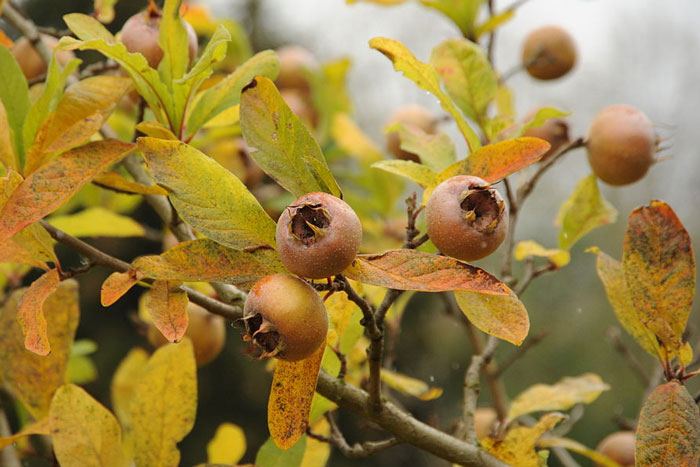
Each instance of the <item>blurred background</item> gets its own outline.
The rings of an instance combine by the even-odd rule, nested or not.
[[[628,212],[654,198],[670,203],[691,235],[697,252],[700,245],[700,218],[697,214],[700,200],[700,74],[700,2],[689,0],[666,2],[647,0],[532,0],[520,6],[514,19],[498,30],[495,49],[495,67],[504,73],[519,65],[523,36],[538,26],[555,23],[570,31],[577,43],[580,58],[573,72],[553,82],[535,81],[525,73],[517,73],[507,81],[514,91],[519,116],[538,106],[551,106],[573,112],[569,118],[571,139],[585,134],[594,114],[610,104],[628,104],[643,110],[656,125],[659,135],[670,140],[669,159],[655,165],[647,176],[634,185],[618,188],[601,185],[602,194],[620,212],[617,222],[594,231],[573,247],[571,264],[556,273],[539,278],[521,297],[530,314],[532,336],[546,330],[548,337],[525,355],[504,376],[510,398],[536,382],[553,383],[566,376],[597,372],[612,388],[584,410],[585,414],[568,435],[593,448],[605,435],[618,429],[616,418],[635,418],[646,389],[606,338],[606,329],[617,324],[595,271],[595,257],[583,251],[594,244],[619,260]],[[432,48],[447,38],[461,35],[453,23],[434,11],[412,2],[390,8],[367,3],[346,4],[343,0],[212,0],[205,2],[216,16],[236,18],[249,34],[255,51],[295,43],[312,51],[322,62],[348,56],[352,61],[347,83],[357,123],[378,145],[383,145],[382,127],[393,110],[407,103],[421,104],[438,114],[442,112],[435,99],[393,70],[390,61],[366,45],[372,37],[383,36],[400,40],[420,59],[427,62]],[[443,312],[439,297],[419,293],[412,298],[405,315],[397,354],[396,369],[446,390],[441,397],[428,403],[397,396],[400,401],[420,418],[445,430],[459,416],[463,374],[472,352],[461,325]],[[181,443],[182,465],[193,465],[206,460],[205,445],[221,422],[232,422],[244,427],[249,442],[245,461],[252,462],[258,447],[267,439],[266,404],[270,380],[264,362],[255,362],[242,355],[244,347],[237,329],[230,328],[225,351],[211,364],[199,369],[199,411],[193,432]],[[109,310],[99,307],[99,288],[108,272],[100,271],[81,278],[82,314],[78,337],[95,340],[100,346],[94,357],[100,377],[86,388],[109,407],[109,380],[119,362],[133,345],[148,345],[135,331],[128,314],[137,308],[138,292],[133,291]],[[555,247],[558,229],[552,225],[560,204],[569,196],[576,183],[591,172],[583,149],[569,154],[548,172],[525,205],[515,240],[533,239],[547,247]],[[328,465],[440,466],[442,461],[409,447],[398,447],[370,459],[350,461],[334,452]],[[19,2],[40,25],[62,28],[61,14],[75,11],[91,12],[92,0],[27,0]],[[98,240],[97,244],[124,259],[159,251],[160,242]],[[383,437],[364,422],[341,409],[339,417],[349,442]],[[119,0],[112,29],[117,31],[127,17],[145,6],[146,1]],[[656,364],[625,334],[622,338],[651,374]],[[700,324],[697,304],[690,319],[691,343],[699,342]],[[446,122],[442,129],[449,133],[463,158],[466,149],[454,125]],[[136,215],[154,228],[161,228],[146,206],[139,207]],[[498,274],[499,255],[476,264]],[[500,346],[499,359],[508,356],[515,348],[505,343]],[[496,12],[509,7],[514,1],[495,0]],[[479,405],[488,405],[488,391],[484,390]],[[696,380],[688,388],[695,395],[700,386]],[[579,457],[580,465],[591,465]]]

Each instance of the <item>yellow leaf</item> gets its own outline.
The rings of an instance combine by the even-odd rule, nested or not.
[[[314,354],[303,360],[292,362],[279,360],[274,371],[271,391],[268,403],[268,426],[272,439],[279,448],[285,450],[291,448],[305,434],[309,421],[310,410],[322,359],[326,346],[324,342]]]
[[[537,444],[538,447],[543,448],[561,447],[589,458],[599,467],[622,467],[622,466],[608,457],[572,439],[555,437],[549,437],[540,440]]]
[[[130,407],[133,437],[134,462],[136,467],[174,466],[179,465],[180,455],[177,445],[190,431],[194,425],[197,403],[197,392],[196,369],[192,345],[189,339],[185,338],[180,343],[164,345],[155,352],[144,368],[139,381],[134,388]]]
[[[339,113],[334,116],[331,126],[331,134],[334,140],[344,151],[357,157],[365,162],[370,164],[379,161],[383,159],[383,153],[375,144],[357,125],[346,113]]]
[[[131,427],[130,418],[130,405],[134,388],[138,382],[141,374],[148,361],[148,355],[143,349],[136,347],[129,352],[119,364],[112,379],[110,388],[112,407],[116,416],[127,433]]]
[[[236,125],[240,123],[240,105],[234,105],[222,111],[214,117],[204,124],[203,128],[211,128],[226,127]]]
[[[225,464],[236,465],[244,455],[246,450],[246,438],[244,432],[239,426],[229,423],[222,423],[217,429],[214,437],[207,445],[207,455],[209,464]]]
[[[300,467],[321,467],[326,466],[331,452],[331,447],[330,443],[307,437],[306,447]],[[313,433],[323,436],[330,436],[330,426],[326,418],[321,418],[311,426]]]
[[[94,0],[94,13],[96,17],[101,23],[108,24],[112,22],[115,15],[114,6],[118,0]]]
[[[425,165],[406,160],[383,160],[373,164],[372,167],[402,176],[414,182],[424,188],[438,185],[438,174]]]
[[[385,369],[381,373],[381,380],[393,389],[407,395],[415,397],[421,400],[427,401],[435,399],[441,396],[443,392],[442,388],[428,386],[425,382]]]
[[[508,413],[507,420],[512,420],[522,415],[538,411],[559,411],[566,410],[577,404],[583,403],[588,404],[596,400],[601,393],[611,388],[597,375],[592,373],[587,373],[577,377],[565,377],[554,385],[536,384],[527,389],[517,396],[512,402]]]
[[[570,255],[568,251],[557,249],[546,249],[536,242],[531,240],[518,242],[514,252],[515,259],[521,261],[526,258],[532,256],[543,257],[547,259],[552,263],[559,268],[567,265],[570,261]]]
[[[521,467],[541,467],[541,459],[538,455],[535,449],[536,444],[540,437],[550,430],[558,423],[567,417],[559,413],[550,413],[545,415],[532,427],[519,426],[510,429],[503,440],[492,438],[485,438],[480,441],[483,448],[499,459],[511,465]]]
[[[149,313],[152,321],[158,330],[171,342],[178,342],[185,334],[189,321],[189,316],[187,312],[187,306],[189,302],[186,292],[179,288],[180,282],[156,280],[146,296],[145,302],[145,306]]]
[[[178,140],[177,136],[172,133],[169,128],[157,121],[150,120],[148,121],[143,121],[137,124],[135,129],[140,132],[147,136],[161,139],[170,140]]]
[[[1,100],[0,102],[0,164],[7,169],[17,171],[18,169],[16,156],[14,152],[11,133],[6,110]]]
[[[6,447],[29,435],[40,434],[49,435],[49,422],[48,418],[44,418],[36,422],[30,424],[26,426],[16,434],[9,436],[0,438],[0,452]]]
[[[413,81],[421,88],[431,93],[437,97],[443,109],[452,115],[465,139],[471,153],[481,146],[478,136],[468,124],[449,96],[442,91],[439,78],[435,68],[429,64],[419,61],[401,42],[391,39],[377,37],[369,41],[370,47],[376,49],[392,61],[396,70],[403,72],[405,76]]]
[[[78,386],[70,384],[61,387],[57,390],[52,400],[49,415],[49,421],[54,451],[57,459],[62,467],[99,467],[103,466],[126,467],[128,464],[121,445],[121,429],[117,421],[111,413],[96,401],[86,392]]]
[[[460,308],[474,326],[486,333],[507,341],[515,345],[520,345],[528,334],[530,325],[527,311],[516,295],[511,290],[509,295],[496,295],[462,291],[455,291],[455,297]]]
[[[123,216],[101,207],[92,207],[74,214],[59,216],[54,216],[49,218],[49,222],[55,227],[75,237],[137,237],[144,236],[146,232],[143,226],[128,216]]]
[[[97,176],[93,179],[93,183],[99,186],[108,188],[122,193],[133,194],[146,194],[167,195],[167,191],[156,185],[147,186],[127,179],[119,173],[110,171]]]
[[[64,383],[67,364],[79,318],[78,297],[78,284],[73,280],[67,280],[60,283],[57,290],[46,299],[44,307],[51,353],[46,356],[40,356],[25,350],[21,327],[17,319],[18,302],[27,289],[17,290],[8,298],[0,315],[0,363],[0,373],[3,381],[17,397],[35,419],[40,419],[48,414],[51,399],[55,390]]]
[[[20,299],[17,313],[17,317],[25,337],[25,348],[30,351],[43,356],[48,355],[50,351],[47,329],[47,323],[43,309],[45,301],[58,288],[60,279],[57,269],[51,269],[34,281]]]

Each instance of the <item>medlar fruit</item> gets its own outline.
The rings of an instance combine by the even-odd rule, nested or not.
[[[540,161],[545,161],[555,154],[563,146],[569,143],[569,134],[568,132],[569,126],[564,118],[551,118],[546,120],[544,124],[538,127],[532,127],[527,129],[522,135],[525,136],[540,138],[550,143],[551,147],[542,157]],[[535,109],[525,116],[526,121],[531,120],[536,114],[539,109]]]
[[[273,357],[288,361],[296,361],[304,359],[314,353],[324,343],[328,329],[328,319],[326,309],[320,296],[308,283],[296,277],[283,274],[274,274],[260,279],[251,289],[245,302],[243,316],[246,328],[246,339],[261,351],[260,358]]]
[[[623,467],[634,467],[635,463],[634,457],[635,451],[635,433],[632,431],[618,431],[607,436],[597,446],[596,451],[606,456],[619,464]],[[602,464],[595,464],[599,466]]]
[[[310,85],[307,74],[310,70],[312,72],[319,69],[320,65],[318,61],[312,53],[303,47],[295,45],[289,45],[281,47],[276,51],[280,62],[280,71],[275,83],[279,89],[296,89],[305,92],[310,91]]]
[[[145,11],[132,16],[126,21],[121,30],[121,41],[130,53],[141,53],[147,60],[149,65],[153,68],[157,68],[163,57],[163,51],[158,43],[160,23],[163,15],[154,8],[150,8]],[[197,55],[198,47],[198,43],[196,34],[192,26],[188,22],[182,21],[188,36],[188,49],[190,64]]]
[[[651,122],[644,113],[633,107],[624,105],[615,105],[603,109],[594,119],[589,129],[587,144],[588,159],[594,173],[603,181],[611,185],[626,185],[637,181],[643,177],[654,162],[654,155],[656,151],[656,136]]]
[[[292,272],[302,277],[314,279],[326,278],[338,274],[351,264],[358,252],[362,236],[362,229],[360,221],[353,209],[341,199],[327,193],[315,192],[301,196],[285,209],[278,220],[276,232],[276,241],[280,258],[284,265]]]
[[[437,120],[430,111],[421,106],[415,105],[407,105],[396,110],[389,118],[386,124],[388,126],[400,122],[411,129],[420,130],[426,133],[433,134],[437,131]],[[386,141],[387,149],[396,159],[409,160],[416,162],[420,162],[419,156],[404,150],[400,146],[400,140],[398,132],[394,132],[386,135]]]
[[[426,218],[428,235],[435,245],[442,253],[464,261],[478,260],[493,253],[504,240],[508,225],[508,213],[501,195],[490,184],[478,177],[465,175],[450,178],[440,184],[433,192],[426,206]]]
[[[522,53],[522,62],[528,73],[534,78],[542,80],[550,80],[559,78],[569,72],[575,64],[577,56],[576,46],[573,39],[566,30],[557,26],[543,26],[530,33],[525,40]]]
[[[47,65],[32,44],[27,38],[23,37],[14,44],[11,53],[19,65],[23,73],[27,80],[31,80],[40,76],[47,72]],[[56,52],[56,61],[63,67],[75,57],[74,53],[70,51],[60,50]],[[50,35],[42,34],[40,39],[52,52],[58,44],[58,39]]]
[[[226,326],[225,319],[220,316],[212,314],[203,308],[193,303],[189,303],[187,309],[189,317],[189,323],[185,334],[192,342],[197,366],[202,366],[207,364],[214,360],[221,352],[225,344],[226,332]],[[148,341],[154,347],[159,347],[169,342],[156,327],[150,322],[147,332]]]

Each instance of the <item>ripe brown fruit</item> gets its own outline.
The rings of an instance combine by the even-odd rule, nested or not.
[[[313,279],[325,278],[338,274],[353,262],[358,252],[362,236],[362,229],[360,221],[353,209],[341,199],[327,193],[315,192],[301,196],[285,209],[278,220],[276,232],[276,241],[279,255],[284,265],[292,272],[300,276]]]
[[[274,357],[288,361],[302,360],[315,352],[324,343],[328,329],[328,319],[326,309],[320,296],[309,284],[298,278],[283,274],[274,274],[261,279],[251,288],[244,306],[244,317],[248,340],[262,352],[261,357]]]
[[[318,124],[318,115],[310,97],[308,94],[296,89],[283,88],[280,92],[282,98],[294,114],[298,116],[305,124],[312,128],[316,128]]]
[[[588,132],[587,149],[589,162],[595,174],[603,181],[611,185],[626,185],[637,181],[643,177],[654,162],[657,140],[652,124],[645,114],[633,107],[624,105],[614,105],[604,109],[596,116],[591,125]]]
[[[185,334],[192,342],[197,366],[202,366],[208,364],[220,354],[224,346],[226,335],[226,324],[224,318],[213,314],[201,307],[189,302],[187,309],[189,317],[189,323]],[[151,345],[157,348],[169,342],[151,322],[148,327],[147,336],[148,340]]]
[[[474,422],[477,439],[481,440],[490,436],[498,418],[496,411],[490,407],[482,407],[475,410],[474,415]]]
[[[504,240],[508,225],[508,214],[503,200],[499,193],[481,178],[465,175],[450,178],[439,185],[433,192],[426,206],[427,231],[431,240],[442,253],[464,261],[478,260],[493,253]]]
[[[320,67],[319,62],[311,52],[300,46],[294,45],[282,46],[276,51],[280,62],[280,72],[275,82],[279,89],[296,89],[307,93],[310,89],[310,84],[308,78],[307,73],[317,71]]]
[[[545,161],[558,152],[560,148],[569,142],[568,124],[564,118],[550,118],[541,126],[527,129],[522,135],[525,136],[540,138],[550,143],[551,147],[542,157],[540,161]],[[539,109],[534,109],[525,117],[525,121],[531,120],[535,115]]]
[[[15,44],[11,50],[13,56],[19,65],[27,80],[31,80],[40,76],[47,72],[47,65],[43,60],[37,51],[28,39],[22,36]],[[62,67],[76,57],[72,51],[56,51],[56,59]],[[52,36],[41,34],[41,41],[46,45],[48,49],[53,51],[58,43],[58,39]]]
[[[429,134],[435,134],[437,130],[437,120],[431,112],[422,106],[414,105],[408,105],[398,109],[391,115],[387,121],[386,126],[399,122],[412,129],[419,130]],[[419,156],[404,150],[400,146],[400,140],[398,132],[388,133],[386,139],[387,150],[397,159],[406,160],[410,160],[416,162],[420,162]]]
[[[635,463],[634,459],[635,447],[635,433],[632,431],[618,431],[607,436],[599,443],[596,449],[598,452],[608,457],[619,464],[623,467],[634,467]],[[600,467],[603,464],[595,464]]]
[[[567,31],[557,26],[544,26],[533,31],[526,38],[523,46],[522,57],[522,62],[529,74],[536,79],[545,80],[557,79],[570,71],[575,66],[577,55],[576,44]]]
[[[121,31],[121,40],[129,52],[134,53],[141,53],[145,57],[152,68],[157,68],[163,57],[163,51],[158,43],[159,29],[162,16],[160,12],[149,8],[148,10],[142,12],[132,16],[126,21]],[[197,36],[192,26],[188,22],[182,21],[188,35],[188,49],[190,62],[191,64],[197,54],[198,48]]]

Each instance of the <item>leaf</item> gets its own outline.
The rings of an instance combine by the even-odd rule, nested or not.
[[[153,120],[143,121],[136,125],[135,129],[140,132],[147,136],[156,138],[160,139],[173,140],[178,140],[178,137],[167,127],[161,123]]]
[[[672,381],[657,387],[650,395],[642,407],[636,434],[635,465],[639,467],[696,467],[700,459],[700,413],[697,405],[685,387],[676,381]]]
[[[0,375],[2,380],[22,403],[33,417],[39,420],[48,414],[51,399],[55,390],[64,383],[68,360],[78,322],[79,313],[78,302],[78,284],[73,280],[62,281],[57,290],[46,299],[44,307],[51,353],[46,356],[40,356],[26,350],[21,328],[17,317],[18,303],[27,289],[17,290],[8,298],[0,315],[0,359],[3,363],[0,367]]]
[[[5,263],[21,264],[46,270],[50,269],[45,262],[38,258],[32,253],[28,251],[12,240],[8,240],[0,245],[0,264]]]
[[[528,335],[530,323],[527,311],[516,295],[511,290],[506,288],[506,295],[496,295],[473,291],[456,291],[455,295],[458,305],[465,315],[473,325],[482,331],[516,345],[520,345]]]
[[[462,33],[466,37],[473,37],[475,33],[474,28],[474,24],[477,18],[481,6],[484,0],[419,0],[424,5],[436,9],[449,18],[457,25]]]
[[[17,156],[14,149],[13,138],[9,121],[8,116],[2,101],[0,101],[0,167],[3,167],[7,170],[12,169],[10,170],[18,171],[19,166]]]
[[[257,245],[275,246],[275,224],[240,180],[216,162],[194,148],[182,142],[143,137],[138,140],[139,147],[156,182],[168,191],[170,200],[182,218],[203,234],[217,242],[233,248],[240,246],[242,241]]]
[[[129,352],[119,364],[112,379],[110,389],[112,407],[125,432],[131,431],[131,422],[130,405],[134,388],[138,384],[141,375],[148,361],[148,355],[142,348],[134,347]]]
[[[592,230],[606,224],[615,222],[617,215],[615,208],[603,199],[599,191],[596,176],[592,174],[579,182],[571,196],[561,206],[557,218],[557,224],[562,226],[559,233],[559,247],[563,250],[569,250],[579,239]]]
[[[143,276],[143,275],[133,270],[131,270],[123,273],[117,272],[112,273],[103,283],[101,287],[101,303],[103,307],[108,307],[114,303],[133,287]]]
[[[571,113],[562,111],[555,108],[547,107],[542,108],[538,109],[534,116],[527,122],[521,127],[516,136],[521,136],[526,131],[531,128],[536,128],[544,125],[547,120],[554,118],[558,118],[565,117],[571,115]]]
[[[110,171],[97,176],[93,179],[93,183],[99,186],[109,188],[114,191],[130,194],[144,194],[167,195],[167,191],[156,185],[145,185],[127,179],[117,172]]]
[[[494,31],[499,27],[512,19],[515,15],[515,8],[508,8],[500,13],[490,16],[490,18],[476,28],[475,35],[477,40],[478,39],[485,34],[490,33]]]
[[[438,292],[455,290],[474,291],[487,294],[502,295],[510,294],[508,287],[486,271],[449,257],[435,255],[416,250],[400,249],[391,250],[379,255],[359,255],[353,263],[343,271],[344,275],[353,280],[377,286],[403,290],[413,290],[429,292]]]
[[[352,105],[346,84],[352,62],[350,58],[344,57],[323,63],[320,70],[314,70],[306,73],[310,83],[312,107],[318,112],[318,121],[316,127],[316,134],[322,146],[326,145],[330,132],[334,115],[351,113]]]
[[[55,454],[60,465],[67,467],[74,466],[78,467],[101,466],[127,467],[128,463],[121,446],[121,429],[117,421],[111,413],[81,388],[68,383],[57,390],[52,400],[49,415],[50,432]]]
[[[152,321],[156,328],[171,342],[179,342],[185,334],[189,321],[189,317],[187,311],[187,306],[189,302],[186,292],[179,287],[180,283],[176,282],[156,280],[146,296],[145,306],[148,311]]]
[[[207,239],[200,239],[181,243],[158,256],[146,256],[138,258],[133,262],[133,267],[141,272],[144,276],[164,280],[175,280],[193,282],[208,282],[217,281],[229,283],[249,288],[259,279],[270,274],[286,271],[275,251],[270,249],[254,249],[249,252],[229,248]]]
[[[424,382],[387,369],[383,369],[380,376],[382,381],[393,389],[404,394],[412,396],[424,401],[434,400],[442,395],[443,391],[441,388],[430,386]]]
[[[597,374],[588,373],[575,377],[565,377],[553,385],[535,384],[518,395],[512,402],[507,417],[508,422],[522,415],[539,411],[560,411],[567,410],[577,404],[589,404],[598,398],[601,393],[610,389],[610,386],[603,382]]]
[[[376,145],[357,125],[346,113],[338,113],[333,119],[331,127],[331,134],[333,139],[339,147],[346,152],[355,156],[364,162],[369,164],[383,160],[383,152]]]
[[[169,466],[179,465],[180,455],[176,445],[190,432],[194,424],[197,402],[197,390],[196,369],[192,344],[188,338],[184,338],[180,343],[165,345],[156,350],[141,373],[140,380],[133,389],[131,404],[131,416],[133,439],[134,463],[136,467]]]
[[[301,465],[301,467],[323,467],[327,465],[331,454],[331,444],[317,439],[306,437],[306,447]],[[330,436],[331,431],[329,422],[325,418],[321,418],[310,426],[313,432],[322,436]]]
[[[244,432],[239,426],[229,423],[221,423],[217,429],[213,439],[207,445],[207,451],[208,463],[213,464],[226,464],[237,465],[245,453],[246,449],[246,438]]]
[[[95,16],[101,23],[107,24],[111,23],[114,19],[115,14],[114,10],[114,6],[117,2],[117,0],[94,0],[94,4],[93,8]]]
[[[433,66],[419,61],[400,41],[378,37],[369,41],[370,47],[376,49],[392,61],[396,70],[403,72],[406,77],[416,83],[418,87],[431,93],[437,97],[443,109],[452,115],[465,139],[471,153],[481,146],[478,136],[465,120],[448,95],[442,91],[438,75]]]
[[[68,88],[55,111],[49,115],[43,125],[39,128],[35,142],[28,150],[24,173],[29,174],[41,167],[52,155],[83,143],[101,128],[122,97],[131,87],[131,81],[127,78],[108,76],[97,76],[87,78],[72,85]]]
[[[25,349],[42,356],[48,355],[51,349],[48,338],[47,326],[47,322],[43,311],[44,303],[49,296],[58,289],[60,279],[57,269],[51,269],[34,281],[20,299],[17,312],[17,317],[25,337],[24,341]]]
[[[482,49],[476,44],[466,39],[458,38],[453,38],[444,41],[432,50],[430,61],[442,80],[449,95],[466,116],[480,124],[486,117],[487,106],[495,98],[498,85],[498,79]]]
[[[510,429],[503,440],[492,438],[485,438],[480,441],[483,448],[499,459],[511,465],[516,465],[519,467],[541,467],[541,460],[535,449],[536,444],[540,437],[550,430],[558,423],[567,417],[559,413],[550,413],[545,415],[532,427],[519,426]]]
[[[249,154],[266,173],[284,188],[297,197],[310,192],[325,192],[341,197],[340,189],[329,169],[320,147],[304,124],[289,108],[271,80],[262,76],[256,78],[242,90],[240,109],[241,129],[247,144],[258,150]]]
[[[641,315],[643,324],[653,332],[670,353],[679,355],[683,347],[682,338],[691,309],[695,290],[695,262],[691,240],[681,222],[668,204],[654,200],[650,205],[637,208],[630,214],[623,245],[622,267],[632,302]]]
[[[0,214],[0,243],[26,226],[38,220],[57,209],[93,177],[128,154],[134,148],[133,144],[112,140],[104,140],[89,143],[61,154],[27,177],[12,194]]]
[[[0,451],[23,438],[30,435],[40,434],[47,435],[49,434],[49,427],[48,418],[42,418],[42,419],[27,425],[18,432],[13,435],[0,438]]]
[[[651,355],[662,360],[662,356],[656,336],[643,324],[640,312],[633,304],[625,279],[621,263],[595,247],[587,250],[597,255],[596,263],[597,273],[603,284],[609,301],[618,320],[628,333]]]
[[[552,437],[548,437],[540,440],[537,444],[538,447],[543,448],[552,448],[557,447],[564,448],[568,450],[582,455],[592,460],[596,466],[603,467],[622,467],[618,463],[606,456],[574,440],[568,438]]]
[[[405,151],[418,155],[422,163],[435,172],[440,172],[456,161],[456,150],[452,141],[445,133],[439,133],[435,134],[427,133],[419,128],[405,125],[404,123],[398,121],[393,124],[382,129],[386,135],[395,132],[399,132],[400,147]]]
[[[570,255],[568,251],[557,249],[546,249],[536,242],[531,240],[526,241],[520,241],[516,246],[514,252],[514,256],[516,260],[521,261],[528,257],[536,256],[545,258],[557,267],[559,268],[567,265],[570,261]]]
[[[12,237],[11,243],[15,243],[19,245],[25,250],[31,254],[33,258],[46,262],[52,262],[56,265],[60,264],[53,249],[53,240],[49,233],[38,223],[34,223],[21,230]]]
[[[425,165],[420,164],[412,161],[404,160],[383,160],[372,164],[372,167],[402,176],[414,182],[423,188],[437,185],[437,179],[438,175]]]
[[[263,76],[274,80],[279,73],[279,61],[275,52],[271,50],[265,50],[257,54],[238,67],[235,71],[214,86],[204,91],[196,103],[188,118],[187,134],[192,135],[208,121],[225,110],[238,104],[241,98],[241,90],[257,76]]]
[[[162,81],[167,85],[171,85],[176,80],[184,76],[189,64],[188,41],[188,35],[180,17],[179,11],[182,0],[165,0],[161,11],[162,17],[159,28],[159,32],[158,43],[163,52],[163,57],[158,67],[158,70]]]
[[[144,227],[130,217],[117,214],[107,209],[100,207],[94,207],[86,209],[75,214],[51,217],[48,222],[55,227],[75,237],[140,237],[146,234]]]
[[[3,84],[0,87],[0,100],[4,107],[11,132],[13,136],[14,153],[20,157],[24,152],[24,143],[22,139],[22,126],[30,107],[30,102],[27,82],[23,74],[21,69],[13,57],[8,48],[0,45],[0,80]]]
[[[315,353],[305,359],[293,362],[278,360],[274,371],[272,385],[268,405],[268,426],[271,437],[279,448],[285,450],[292,448],[304,435],[308,426],[311,404],[314,394],[323,354],[326,346],[324,342]]]
[[[307,437],[303,436],[294,446],[287,450],[283,450],[277,447],[272,438],[269,438],[260,448],[256,456],[254,465],[257,467],[299,467],[303,459],[307,442]]]

